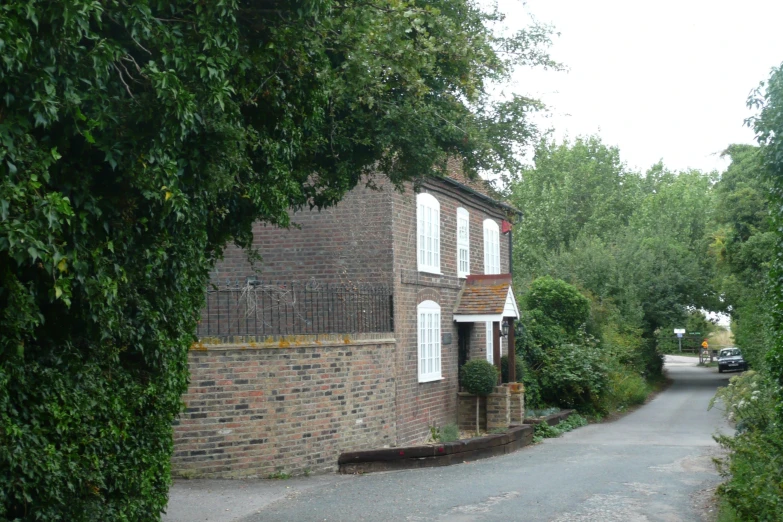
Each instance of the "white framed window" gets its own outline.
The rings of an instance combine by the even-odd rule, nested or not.
[[[470,274],[469,239],[469,212],[465,209],[461,207],[457,209],[457,269],[458,277],[463,278]]]
[[[436,198],[430,194],[420,193],[417,197],[417,236],[418,270],[420,271],[440,274],[440,205]]]
[[[493,338],[492,322],[485,322],[486,332],[486,357],[488,362],[494,364]]]
[[[417,305],[418,325],[418,382],[428,382],[441,379],[441,307],[433,301],[427,300]]]
[[[483,224],[484,240],[484,270],[485,274],[500,274],[499,232],[499,228],[497,223],[491,219],[486,219]]]
[[[488,362],[494,364],[493,336],[494,335],[492,322],[485,322],[486,332],[486,357]],[[503,339],[501,336],[499,342],[500,352],[502,356]]]

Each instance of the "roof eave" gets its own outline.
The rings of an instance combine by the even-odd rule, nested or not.
[[[460,189],[478,197],[501,209],[505,210],[510,213],[515,214],[521,218],[525,216],[522,211],[508,204],[496,200],[478,191],[451,178],[445,176],[440,179]]]

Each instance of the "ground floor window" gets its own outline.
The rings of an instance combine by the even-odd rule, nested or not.
[[[418,382],[427,382],[441,379],[441,310],[439,305],[433,301],[424,301],[417,306],[418,319]]]

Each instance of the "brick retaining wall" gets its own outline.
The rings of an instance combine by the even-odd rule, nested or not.
[[[336,470],[340,452],[385,447],[396,443],[395,394],[395,343],[391,333],[384,339],[328,341],[307,343],[298,338],[292,342],[282,339],[274,344],[246,345],[196,345],[189,355],[191,382],[188,392],[183,398],[187,408],[174,426],[175,451],[172,461],[173,475],[189,477],[266,477],[278,471],[290,474]]]

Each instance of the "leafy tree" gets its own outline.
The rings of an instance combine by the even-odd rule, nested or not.
[[[660,162],[643,174],[626,169],[618,149],[604,145],[597,136],[559,143],[543,140],[537,145],[534,166],[525,169],[508,191],[511,203],[525,211],[525,225],[515,237],[516,284],[521,296],[529,293],[542,275],[569,282],[588,300],[588,314],[583,329],[569,339],[555,318],[559,313],[556,307],[532,305],[524,313],[523,321],[527,329],[517,346],[527,365],[526,388],[532,401],[575,404],[601,411],[637,403],[650,391],[644,379],[655,381],[661,377],[663,362],[657,343],[673,324],[682,325],[693,311],[703,308],[714,310],[725,309],[728,305],[715,281],[715,263],[709,254],[714,218],[718,213],[714,196],[718,175],[696,171],[671,172]]]
[[[589,300],[584,296],[573,286],[561,280],[547,276],[535,279],[525,297],[526,308],[530,312],[541,312],[540,317],[546,326],[551,325],[557,327],[565,334],[564,339],[574,338],[587,321],[589,316],[590,308]]]
[[[488,97],[488,83],[505,80],[516,65],[557,66],[546,56],[549,28],[534,27],[507,38],[495,36],[491,26],[501,18],[494,12],[484,13],[472,0],[423,0],[419,2],[331,0],[229,0],[224,2],[68,0],[40,3],[12,0],[0,5],[0,354],[0,518],[40,520],[156,520],[165,506],[172,446],[171,427],[187,382],[187,357],[210,268],[230,240],[246,247],[254,220],[287,225],[289,207],[333,205],[364,176],[378,171],[397,184],[443,170],[447,156],[459,156],[467,172],[516,167],[514,150],[535,133],[526,116],[540,104],[522,96],[492,104]]]
[[[539,142],[534,155],[534,167],[524,169],[519,180],[512,184],[509,197],[516,206],[525,212],[525,225],[515,237],[525,247],[516,250],[523,268],[535,270],[540,266],[535,257],[545,253],[569,248],[581,233],[593,237],[606,238],[626,223],[638,198],[637,190],[639,177],[628,171],[620,159],[619,149],[605,146],[595,135],[558,144],[546,139]]]
[[[650,378],[660,374],[663,362],[656,352],[656,332],[673,323],[681,323],[692,308],[719,309],[724,306],[713,284],[714,265],[707,254],[714,207],[712,194],[717,175],[691,171],[676,173],[667,170],[662,163],[656,164],[643,175],[627,170],[617,149],[604,145],[596,136],[558,144],[542,140],[536,150],[535,166],[524,170],[521,179],[512,184],[509,198],[514,205],[526,211],[525,225],[515,237],[515,252],[519,266],[516,283],[523,294],[534,278],[547,275],[565,280],[579,287],[590,299],[592,313],[586,330],[598,339],[611,339],[612,350],[621,358]],[[631,332],[644,340],[640,343],[630,338]],[[637,351],[631,357],[628,350]]]
[[[768,195],[770,191],[770,181],[765,175],[760,148],[748,145],[730,145],[724,153],[731,158],[731,163],[715,187],[716,200],[715,229],[711,235],[710,252],[715,261],[717,269],[715,285],[730,308],[732,320],[732,330],[736,344],[742,348],[744,355],[754,368],[761,368],[770,342],[769,332],[768,274],[774,254],[774,232],[770,229]]]
[[[728,149],[732,163],[718,190],[724,205],[718,221],[718,232],[713,235],[712,251],[718,262],[723,290],[732,305],[732,321],[737,341],[760,371],[733,378],[730,386],[720,390],[716,396],[726,404],[729,418],[737,421],[738,429],[734,437],[719,437],[718,442],[731,451],[720,467],[728,480],[717,490],[743,520],[773,520],[778,518],[783,504],[783,475],[779,464],[783,438],[780,421],[783,414],[783,319],[783,151],[783,65],[773,69],[769,80],[761,84],[748,101],[749,106],[759,109],[758,115],[749,121],[756,133],[760,149],[734,146]],[[768,204],[762,204],[764,192],[769,195]],[[764,215],[765,207],[769,208],[770,221]]]
[[[768,352],[767,357],[771,376],[779,385],[783,385],[783,260],[783,208],[783,64],[773,70],[769,79],[761,85],[749,101],[749,105],[760,109],[759,115],[751,121],[761,147],[764,171],[771,186],[770,197],[770,205],[772,224],[771,229],[775,231],[773,260],[770,273],[770,299],[772,315],[773,344]],[[778,405],[778,413],[783,417],[783,396]]]
[[[606,378],[606,370],[602,353],[597,348],[593,338],[587,334],[585,329],[590,315],[590,301],[575,287],[561,280],[546,276],[533,281],[530,290],[524,297],[525,310],[522,319],[526,333],[517,341],[517,350],[527,369],[523,372],[528,403],[534,406],[553,405],[562,407],[595,410]]]

